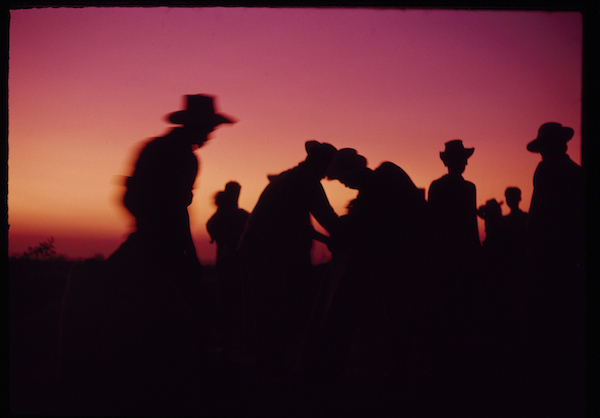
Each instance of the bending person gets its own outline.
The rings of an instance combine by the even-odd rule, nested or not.
[[[305,145],[307,156],[299,165],[270,178],[270,182],[261,195],[250,216],[240,243],[240,249],[244,296],[246,329],[253,333],[258,366],[270,373],[286,373],[295,368],[302,334],[308,320],[314,297],[314,285],[311,281],[311,249],[314,241],[318,236],[311,223],[311,215],[330,233],[338,218],[328,201],[321,183],[336,150],[332,145],[309,140]]]

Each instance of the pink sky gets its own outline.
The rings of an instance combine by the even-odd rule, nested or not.
[[[197,152],[202,165],[190,211],[194,238],[202,262],[213,262],[216,248],[209,244],[205,224],[214,211],[213,195],[232,179],[242,183],[240,206],[251,211],[267,181],[267,174],[283,171],[304,159],[304,141],[311,139],[328,142],[339,148],[354,147],[367,158],[372,169],[387,159],[401,166],[422,189],[446,172],[438,155],[447,140],[461,138],[466,146],[476,148],[463,176],[477,185],[479,206],[492,197],[500,201],[507,186],[518,186],[524,192],[521,208],[528,211],[532,190],[532,176],[541,157],[524,149],[542,123],[556,121],[576,130],[568,148],[571,158],[581,164],[581,93],[582,21],[580,13],[489,11],[254,8],[96,8],[90,7],[11,10],[9,57],[9,253],[21,252],[52,235],[58,252],[73,257],[109,256],[132,230],[132,220],[118,202],[120,178],[129,174],[134,153],[143,142],[170,129],[163,116],[182,107],[184,94],[216,94],[218,109],[239,119],[237,124],[217,129],[207,145]],[[336,212],[341,215],[356,193],[335,182],[322,182]],[[315,257],[319,261],[328,257],[321,247]]]

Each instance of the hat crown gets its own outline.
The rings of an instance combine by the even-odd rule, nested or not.
[[[450,153],[458,151],[463,152],[465,149],[462,140],[458,139],[454,140],[452,140],[445,143],[445,152],[450,152]]]
[[[439,153],[442,160],[446,161],[447,157],[458,158],[468,158],[474,153],[474,148],[465,148],[461,139],[455,139],[449,141],[445,143],[445,151]]]
[[[198,94],[196,95],[185,95],[186,109],[168,114],[168,119],[171,123],[184,125],[190,123],[198,124],[198,123],[216,126],[223,123],[232,123],[235,121],[231,117],[216,113],[214,107],[214,96]]]
[[[344,148],[337,151],[334,158],[328,173],[328,177],[331,179],[336,179],[345,173],[363,169],[367,167],[367,161],[365,157],[357,153],[356,149],[348,148]]]
[[[527,145],[527,150],[531,152],[540,152],[545,148],[550,147],[563,146],[574,136],[574,130],[571,128],[562,126],[562,124],[554,122],[549,122],[540,126],[537,137]]]
[[[214,97],[205,95],[186,95],[186,110],[197,113],[202,114],[214,114]]]
[[[570,128],[563,127],[562,124],[554,122],[544,123],[539,129],[538,132],[538,138],[548,138],[565,139],[568,137],[572,136],[572,133],[569,135]]]
[[[325,159],[329,160],[333,158],[337,150],[334,146],[328,143],[323,142],[323,143],[314,140],[310,140],[305,142],[305,149],[307,153],[311,158],[320,159]]]

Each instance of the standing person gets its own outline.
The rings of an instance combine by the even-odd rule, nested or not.
[[[582,266],[584,259],[585,227],[585,182],[583,169],[567,155],[567,143],[572,137],[574,133],[573,129],[553,122],[540,126],[537,138],[528,144],[527,150],[541,155],[542,159],[535,172],[533,181],[534,187],[529,214],[529,258],[540,266],[545,266],[550,269],[559,268],[573,271]]]
[[[242,322],[242,294],[238,247],[239,240],[244,230],[249,214],[246,210],[239,208],[238,201],[241,188],[239,183],[232,181],[227,183],[224,190],[217,193],[215,199],[217,210],[207,223],[207,230],[211,238],[211,243],[216,243],[217,247],[216,263],[222,309],[221,331],[225,348],[231,349],[238,346],[240,342]]]
[[[504,251],[505,233],[501,206],[504,202],[497,202],[496,199],[489,199],[485,205],[479,207],[477,215],[485,221],[485,227],[486,237],[483,243],[483,249],[487,265],[496,268],[504,263]]]
[[[505,191],[506,202],[510,209],[510,213],[503,217],[503,227],[505,232],[506,244],[505,252],[507,256],[507,267],[511,270],[515,270],[519,272],[524,268],[523,264],[525,257],[527,246],[527,231],[528,213],[521,210],[519,206],[521,199],[521,190],[517,187],[508,187]]]
[[[215,113],[212,97],[201,95],[186,96],[186,109],[168,115],[170,122],[179,125],[164,136],[149,141],[141,151],[132,175],[127,179],[124,205],[136,219],[136,231],[105,261],[96,266],[75,268],[70,276],[62,306],[60,330],[60,383],[65,393],[65,408],[75,415],[120,415],[143,416],[149,414],[190,414],[199,390],[204,344],[204,316],[201,312],[201,267],[192,241],[187,206],[192,202],[192,191],[199,164],[193,152],[207,142],[209,133],[222,123],[233,123],[231,118]]]
[[[297,366],[297,356],[302,335],[312,307],[315,284],[311,275],[312,270],[311,253],[313,241],[318,235],[311,223],[311,214],[329,233],[335,226],[338,216],[330,205],[321,183],[336,150],[331,144],[308,141],[304,144],[308,156],[300,164],[275,176],[269,176],[270,182],[261,195],[249,218],[240,242],[245,314],[245,324],[250,332],[254,332],[255,346],[248,351],[255,350],[259,369],[273,376],[287,374]]]
[[[465,331],[470,332],[469,325],[477,315],[473,310],[478,298],[476,290],[480,283],[481,251],[477,221],[476,186],[462,177],[468,161],[474,152],[474,148],[465,148],[461,139],[446,142],[444,151],[439,154],[449,173],[432,182],[429,189],[428,200],[440,245],[441,259],[440,281],[438,285],[441,311],[439,317],[451,322],[441,328],[450,333],[446,339],[455,347],[460,346],[462,337],[466,337]]]
[[[449,173],[432,182],[429,189],[428,200],[432,211],[441,249],[446,256],[448,262],[453,265],[457,274],[465,274],[473,264],[480,250],[480,245],[477,222],[476,189],[475,185],[462,177],[469,159],[472,155],[475,148],[464,148],[462,140],[451,140],[445,144],[445,151],[440,152],[440,157]]]
[[[124,205],[136,219],[136,230],[128,240],[134,242],[141,247],[146,255],[160,268],[172,273],[185,295],[196,288],[201,278],[201,267],[190,232],[189,216],[187,208],[192,202],[194,185],[199,167],[198,159],[193,153],[208,141],[209,134],[219,125],[233,123],[233,118],[216,113],[214,109],[214,98],[206,95],[186,95],[186,109],[169,114],[168,121],[179,126],[174,128],[164,136],[153,139],[145,145],[138,157],[133,174],[127,180],[127,189],[124,199]],[[198,301],[190,300],[190,304],[195,305]]]
[[[505,196],[506,202],[510,209],[510,213],[504,217],[504,224],[511,241],[516,244],[518,240],[524,248],[526,241],[526,232],[528,216],[528,213],[521,210],[519,206],[521,201],[521,190],[517,187],[508,187],[505,191]]]
[[[536,138],[527,145],[527,151],[541,154],[542,159],[535,172],[533,180],[534,187],[529,214],[528,232],[529,244],[527,259],[529,266],[528,318],[530,326],[525,335],[535,338],[529,345],[533,351],[528,359],[531,365],[538,368],[533,373],[545,377],[538,383],[544,392],[538,395],[553,401],[546,403],[554,414],[574,416],[585,411],[586,307],[585,239],[586,235],[585,180],[583,169],[567,155],[567,142],[574,136],[574,130],[555,122],[541,124]]]

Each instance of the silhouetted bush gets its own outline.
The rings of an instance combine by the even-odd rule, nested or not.
[[[45,241],[40,243],[35,247],[28,247],[28,250],[23,253],[21,257],[28,259],[38,259],[47,260],[52,258],[56,256],[56,252],[54,249],[54,237],[52,236]]]

